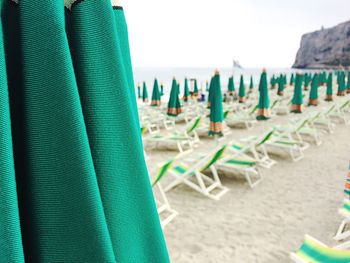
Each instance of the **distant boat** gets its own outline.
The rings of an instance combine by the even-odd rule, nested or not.
[[[244,69],[243,68],[240,64],[238,60],[233,59],[233,66],[234,70],[236,68],[240,69]]]

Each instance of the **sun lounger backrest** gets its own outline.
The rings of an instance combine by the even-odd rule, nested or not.
[[[188,134],[192,133],[198,126],[200,123],[202,119],[202,116],[201,116],[196,119],[195,120],[192,126],[191,125],[187,131]]]
[[[209,168],[219,160],[223,155],[226,149],[227,145],[225,145],[223,146],[213,154],[208,156],[209,157],[204,159],[207,161],[204,166],[204,167],[201,168],[200,171],[204,171],[208,169]]]
[[[262,145],[269,140],[270,140],[270,139],[273,135],[275,132],[274,128],[273,130],[268,133],[257,145],[257,146],[261,146]]]
[[[168,171],[171,167],[174,161],[175,160],[171,160],[167,162],[159,168],[158,173],[153,183],[152,182],[152,187],[156,185]]]
[[[297,253],[296,252],[297,256],[304,260],[306,262],[324,262],[341,263],[345,263],[350,262],[350,250],[344,250],[333,248],[328,247],[316,240],[310,237],[306,236],[303,244]]]

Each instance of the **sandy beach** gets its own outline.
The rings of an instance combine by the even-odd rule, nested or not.
[[[165,228],[164,232],[172,263],[217,263],[242,262],[246,263],[255,262],[290,262],[289,253],[298,249],[302,242],[304,234],[309,234],[330,245],[334,244],[332,237],[340,223],[341,219],[337,212],[342,203],[344,184],[349,163],[350,150],[349,127],[343,124],[338,124],[334,134],[325,134],[321,137],[323,142],[321,146],[312,145],[305,153],[305,158],[298,162],[294,162],[287,158],[272,156],[279,163],[270,169],[263,169],[264,180],[254,189],[250,189],[243,177],[233,178],[221,177],[223,185],[227,186],[230,190],[220,201],[214,201],[204,197],[186,186],[182,185],[167,194],[169,201],[174,209],[180,214]],[[274,125],[287,123],[294,115],[277,116],[266,122],[259,122],[252,130],[238,129],[231,129],[232,133],[226,140],[239,139],[252,135],[258,135],[266,131]],[[150,158],[148,162],[150,173],[154,172],[156,163],[175,156],[177,152],[146,150]],[[205,152],[215,146],[215,141],[208,139],[202,139],[202,143],[196,151]],[[327,106],[324,102],[319,107],[307,109],[300,117],[306,116],[308,112]]]

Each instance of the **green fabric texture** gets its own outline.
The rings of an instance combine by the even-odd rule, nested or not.
[[[145,82],[143,82],[143,85],[142,98],[144,102],[147,100],[148,100],[148,94],[147,87]]]
[[[311,86],[309,97],[311,99],[318,99],[318,94],[319,82],[319,78],[318,74],[314,74],[312,81]]]
[[[329,73],[327,81],[327,85],[326,94],[329,95],[333,95],[333,73]]]
[[[0,122],[7,124],[0,131],[0,196],[0,262],[39,262],[169,262],[168,256],[144,160],[138,117],[126,26],[122,9],[113,10],[109,0],[87,0],[73,5],[71,10],[65,10],[62,1],[48,1],[38,7],[38,1],[22,0],[17,5],[10,1],[1,1],[3,30],[0,35],[0,45],[5,40],[7,76],[5,75],[2,44],[0,47]],[[8,110],[7,89],[11,98],[11,117]],[[12,123],[12,139],[10,131],[10,119]],[[11,147],[13,141],[13,153]]]
[[[233,76],[229,78],[228,85],[228,91],[231,93],[235,91],[234,81],[234,77]]]
[[[211,103],[210,112],[210,122],[213,123],[222,123],[224,118],[223,113],[223,109],[222,100],[223,102],[222,96],[220,79],[220,75],[217,73],[213,76],[212,82],[212,86],[210,90],[210,105]],[[209,130],[209,135],[213,135],[217,134],[222,135],[222,131],[221,131],[217,133],[214,131]]]
[[[243,97],[242,98],[246,96],[246,91],[244,82],[244,78],[242,74],[240,78],[239,95],[238,93],[239,97]]]
[[[270,102],[268,90],[267,76],[266,72],[263,72],[261,75],[259,86],[259,101],[258,108],[261,109],[268,109],[270,106]]]
[[[160,102],[161,98],[160,91],[159,92],[159,87],[157,79],[155,79],[154,82],[152,94],[152,99],[151,97],[152,103],[155,102]],[[156,106],[158,105],[154,105],[152,106]]]
[[[303,96],[302,92],[303,76],[300,74],[296,74],[295,81],[294,92],[292,100],[292,104],[295,105],[303,105]]]
[[[349,91],[350,89],[350,70],[347,75],[347,83],[346,87]]]
[[[0,262],[24,262],[24,255],[22,247],[22,239],[20,225],[20,221],[16,183],[16,179],[11,130],[11,122],[9,98],[5,59],[5,55],[2,26],[3,27],[1,20],[0,21],[0,121],[1,125],[0,132],[0,207],[1,214],[0,219]],[[14,12],[8,14],[15,16],[17,7],[13,4],[9,7],[10,2],[6,1],[7,7],[2,8],[4,4],[2,0],[0,0],[0,14],[10,9]],[[4,17],[2,18],[6,19],[9,17]]]

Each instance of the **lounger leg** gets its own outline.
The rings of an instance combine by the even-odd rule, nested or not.
[[[349,223],[349,220],[343,220],[340,225],[334,237],[333,238],[334,240],[339,241],[343,240],[349,237],[350,237],[350,230],[346,231],[345,230],[346,225]]]

